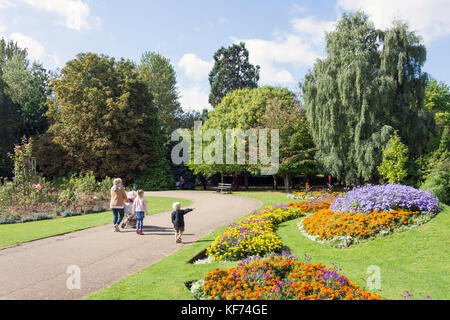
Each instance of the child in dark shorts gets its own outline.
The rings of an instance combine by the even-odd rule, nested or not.
[[[188,213],[193,211],[195,209],[191,209],[181,210],[181,204],[177,202],[173,204],[173,210],[171,217],[172,222],[176,233],[175,238],[176,236],[176,243],[180,243],[182,242],[182,238],[181,238],[185,229],[184,215]]]

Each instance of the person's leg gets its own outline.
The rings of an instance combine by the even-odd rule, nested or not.
[[[140,217],[137,217],[137,219],[136,230],[140,232],[141,230],[142,221]]]
[[[118,217],[118,213],[116,209],[112,209],[112,212],[114,216],[113,223],[115,225],[117,225]]]
[[[117,223],[118,226],[122,221],[124,217],[124,209],[118,209],[118,214],[119,212],[120,217]]]

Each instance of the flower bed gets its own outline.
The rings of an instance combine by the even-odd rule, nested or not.
[[[20,184],[16,181],[3,181],[0,185],[0,224],[7,224],[36,221],[58,217],[68,217],[86,214],[104,212],[109,206],[109,191],[112,185],[112,180],[108,178],[99,183],[91,173],[87,175],[76,175],[64,180],[61,185],[55,186],[43,178],[35,177],[36,182],[32,184],[24,183]]]
[[[404,211],[406,210],[376,211],[367,214],[358,212],[336,212],[329,209],[325,209],[317,212],[304,218],[299,225],[300,230],[304,232],[313,240],[339,247],[346,247],[352,244],[357,243],[364,239],[375,237],[379,235],[386,235],[396,232],[403,231],[408,228],[426,223],[434,216],[430,214],[422,215],[418,212]]]
[[[334,211],[351,212],[357,212],[368,213],[374,211],[385,211],[398,210],[402,209],[412,211],[418,211],[423,214],[427,213],[431,213],[435,214],[439,212],[440,208],[439,201],[432,193],[407,186],[395,184],[383,185],[374,186],[370,185],[355,188],[344,196],[339,198],[331,205],[330,209]]]
[[[347,193],[343,192],[336,192],[325,190],[311,191],[313,190],[308,190],[304,191],[296,192],[287,196],[289,199],[300,200],[313,200],[322,197],[333,197],[333,198],[337,197],[341,197],[345,195]]]
[[[257,213],[253,214],[236,224],[231,225],[219,236],[214,241],[207,249],[207,255],[217,261],[228,260],[235,261],[250,256],[264,254],[271,252],[280,252],[282,248],[281,239],[276,235],[275,231],[276,225],[285,221],[297,218],[304,215],[299,209],[292,208],[286,205],[279,206],[269,206]]]
[[[234,261],[240,260],[247,257],[257,255],[262,255],[273,252],[281,252],[282,248],[282,243],[280,238],[276,235],[275,230],[277,225],[283,222],[299,218],[303,216],[308,212],[313,212],[323,208],[328,208],[333,198],[325,197],[324,198],[285,205],[271,205],[235,224],[230,225],[221,235],[217,237],[214,241],[207,249],[207,256],[217,261],[227,260]]]
[[[213,272],[209,273],[201,280],[192,285],[191,291],[197,299],[206,300],[379,300],[383,299],[378,295],[363,291],[355,284],[349,281],[346,277],[339,274],[336,266],[329,268],[322,264],[312,264],[308,262],[300,262],[288,253],[277,256],[272,255],[268,258],[254,257],[241,262],[237,267],[226,270],[217,269]]]

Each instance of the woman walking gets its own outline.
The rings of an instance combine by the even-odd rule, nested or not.
[[[120,232],[119,226],[122,221],[124,217],[124,204],[129,202],[127,195],[122,185],[122,179],[115,179],[113,187],[111,189],[111,198],[110,207],[114,215],[114,232]]]

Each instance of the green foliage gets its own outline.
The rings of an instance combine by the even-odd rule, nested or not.
[[[3,38],[0,41],[0,157],[0,176],[11,176],[12,164],[6,157],[7,153],[11,152],[14,145],[20,142],[20,138],[24,135],[29,137],[43,133],[47,129],[48,125],[45,113],[47,109],[45,105],[48,93],[46,90],[47,83],[50,76],[46,70],[36,63],[31,64],[27,57],[27,50],[19,48],[15,42],[6,42]]]
[[[174,68],[169,59],[166,58],[159,53],[151,52],[145,52],[142,57],[139,67],[139,71],[140,77],[147,86],[153,98],[153,103],[158,112],[165,133],[168,134],[176,129],[175,124],[176,119],[183,113],[179,101],[179,94],[177,86],[176,75]]]
[[[419,37],[409,30],[405,24],[396,22],[392,28],[384,31],[376,29],[365,14],[358,12],[354,14],[344,14],[338,23],[336,30],[326,35],[328,57],[316,63],[313,70],[306,76],[303,88],[304,98],[313,138],[318,150],[317,157],[328,172],[346,182],[369,180],[374,176],[381,161],[382,146],[386,144],[393,129],[398,130],[413,156],[417,156],[423,152],[433,129],[434,121],[432,114],[422,109],[427,75],[421,71],[426,58],[426,50]]]
[[[448,158],[434,166],[430,173],[426,178],[425,182],[422,184],[421,189],[428,190],[432,192],[440,201],[446,204],[450,204],[450,158]]]
[[[227,129],[240,129],[244,130],[262,128],[269,129],[278,129],[280,134],[280,169],[279,174],[290,180],[291,176],[312,174],[315,170],[314,147],[309,131],[309,127],[300,104],[295,98],[295,94],[284,88],[266,87],[252,89],[246,88],[236,90],[227,94],[220,104],[210,113],[204,127],[204,131],[213,128],[221,130],[224,138]],[[211,176],[218,173],[227,174],[237,174],[248,172],[255,174],[260,174],[261,164],[236,164],[210,165],[204,164],[193,164],[189,166],[196,174],[202,174],[206,176]],[[226,152],[224,142],[224,164]]]
[[[425,92],[425,98],[424,105],[426,109],[435,113],[436,117],[437,123],[442,126],[450,126],[450,86],[443,82],[439,82],[433,78],[432,80],[428,82]]]
[[[378,171],[385,181],[389,183],[394,183],[398,184],[402,182],[406,177],[408,173],[407,170],[406,165],[408,161],[409,155],[408,147],[402,143],[397,131],[391,137],[386,148],[383,146],[383,159],[381,164],[378,168]]]
[[[76,59],[69,61],[62,70],[59,77],[51,81],[51,87],[55,97],[48,102],[49,108],[48,116],[51,121],[49,132],[54,143],[62,147],[73,164],[72,168],[81,172],[93,172],[97,178],[112,176],[120,177],[131,180],[140,172],[146,169],[149,163],[157,162],[158,154],[154,148],[163,141],[155,141],[161,139],[159,121],[155,108],[152,104],[152,98],[146,84],[139,78],[139,74],[133,62],[125,60],[118,61],[107,56],[88,53],[78,54]]]
[[[169,165],[165,158],[151,165],[136,178],[134,182],[138,187],[140,189],[148,191],[154,191],[171,190],[175,189],[175,180],[172,173]]]
[[[234,44],[227,48],[222,47],[214,55],[215,64],[209,76],[209,80],[211,87],[211,92],[209,97],[209,101],[214,107],[221,103],[222,99],[229,93],[237,89],[246,88],[255,88],[258,86],[260,67],[258,66],[253,66],[249,61],[249,53],[243,42],[239,44]]]

